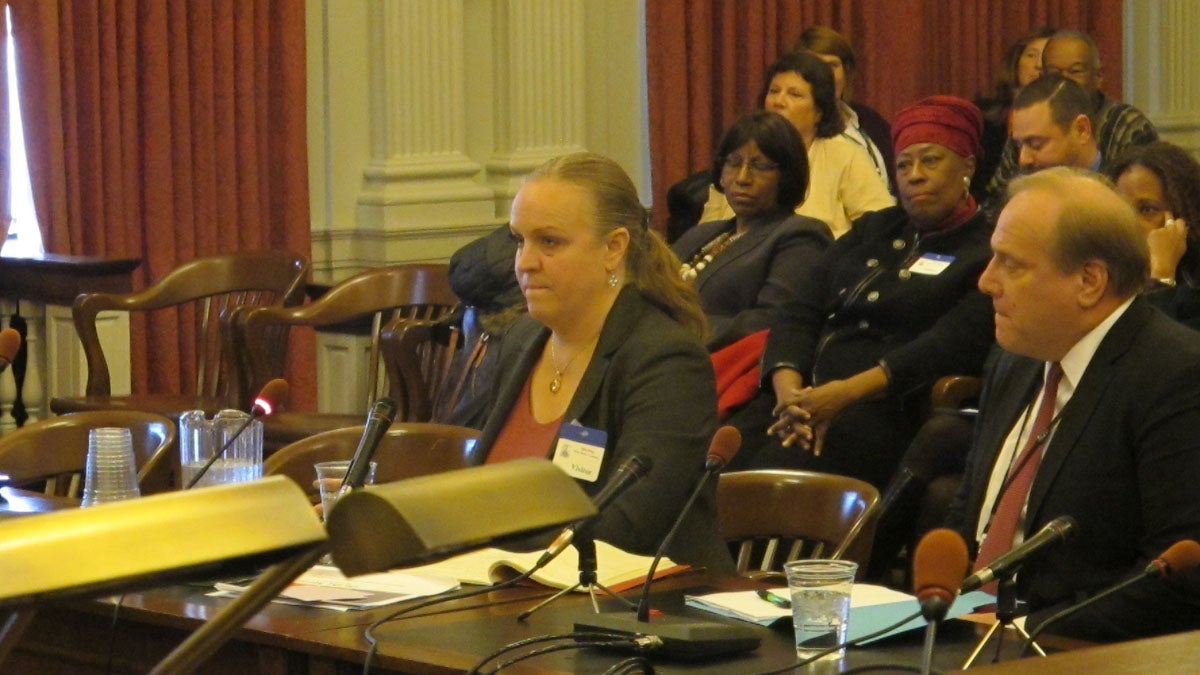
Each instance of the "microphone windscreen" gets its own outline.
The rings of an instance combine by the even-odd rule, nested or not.
[[[271,415],[280,407],[286,404],[289,392],[289,386],[286,380],[282,378],[275,378],[268,382],[260,391],[254,401],[254,407],[262,410],[262,415]]]
[[[634,478],[639,480],[645,476],[653,467],[653,461],[649,457],[642,455],[635,455],[628,458],[620,469],[627,471]]]
[[[16,329],[10,328],[6,328],[0,331],[0,360],[4,363],[11,363],[20,348],[22,341],[20,334]]]
[[[919,599],[929,595],[938,594],[945,596],[948,601],[952,600],[966,576],[969,563],[967,547],[962,537],[956,531],[946,528],[940,528],[929,531],[919,542],[913,555],[913,583],[914,593]]]
[[[390,397],[384,396],[377,399],[374,404],[372,412],[384,418],[388,421],[389,425],[394,422],[398,407],[397,403]]]
[[[740,448],[742,440],[740,432],[735,427],[726,425],[718,428],[711,442],[706,459],[718,462],[721,467],[725,466],[736,455]]]
[[[1182,540],[1173,544],[1161,554],[1160,559],[1164,562],[1166,567],[1163,572],[1164,576],[1175,574],[1190,570],[1200,564],[1200,544],[1193,540]]]

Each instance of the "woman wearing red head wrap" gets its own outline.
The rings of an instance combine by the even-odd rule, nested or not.
[[[734,418],[749,441],[769,426],[770,438],[754,449],[752,440],[734,460],[738,467],[794,467],[851,475],[883,487],[919,425],[930,386],[940,375],[978,373],[993,339],[991,301],[976,288],[976,280],[988,262],[990,226],[967,190],[977,157],[983,116],[971,102],[951,96],[934,96],[899,112],[893,124],[893,140],[897,153],[895,170],[902,205],[863,216],[826,252],[800,294],[770,334],[763,359],[762,392]]]

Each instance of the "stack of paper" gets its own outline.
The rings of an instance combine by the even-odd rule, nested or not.
[[[404,569],[409,574],[454,578],[465,584],[489,585],[504,582],[519,575],[532,568],[543,552],[515,552],[494,548],[487,548],[456,556],[434,564]],[[617,591],[627,590],[643,583],[653,557],[629,553],[602,541],[596,541],[598,583]],[[578,583],[579,577],[577,550],[570,547],[531,577],[533,581],[554,588],[568,588]],[[687,569],[663,557],[654,577],[658,578]]]
[[[345,577],[336,567],[317,565],[302,575],[276,598],[276,602],[308,605],[342,611],[381,606],[418,598],[436,595],[459,588],[459,582],[453,578],[424,576],[392,571],[349,578]],[[232,597],[245,591],[248,585],[217,583],[214,587],[218,590],[210,595],[218,597]]]

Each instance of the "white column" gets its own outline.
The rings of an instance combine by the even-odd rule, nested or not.
[[[456,236],[462,227],[496,222],[492,190],[477,180],[482,167],[467,154],[465,98],[474,93],[468,87],[465,59],[464,0],[374,0],[368,4],[369,15],[371,158],[363,173],[364,184],[358,198],[357,259],[378,264],[432,257],[418,250],[427,240]]]
[[[498,214],[507,217],[509,206],[523,176],[548,159],[586,148],[585,9],[583,0],[493,0],[494,30],[495,90],[494,101],[494,149],[487,162],[488,182],[496,190]]]
[[[1184,147],[1200,158],[1200,71],[1196,68],[1195,37],[1200,29],[1200,3],[1193,0],[1157,0],[1153,2],[1126,0],[1123,13],[1124,69],[1123,78],[1125,99],[1143,111],[1154,123],[1163,139]]]

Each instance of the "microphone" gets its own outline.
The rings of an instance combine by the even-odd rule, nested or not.
[[[352,490],[362,487],[370,466],[370,461],[387,431],[393,422],[398,406],[394,400],[387,396],[378,398],[370,409],[363,433],[347,469],[344,480],[337,494],[337,500]]]
[[[709,479],[730,461],[740,448],[742,435],[733,426],[721,426],[715,433],[706,456],[704,468],[691,493],[657,550],[645,578],[635,618],[621,613],[601,614],[575,624],[576,631],[597,631],[618,636],[652,635],[655,652],[668,656],[688,659],[713,657],[756,649],[762,641],[759,635],[747,627],[661,614],[650,622],[649,593],[657,566]]]
[[[921,608],[921,615],[928,621],[922,660],[922,673],[927,675],[931,670],[932,656],[936,633],[937,624],[945,618],[957,594],[956,590],[962,582],[969,564],[969,557],[966,544],[956,531],[943,527],[929,532],[920,540],[913,554],[913,587]]]
[[[272,414],[287,401],[289,390],[287,381],[281,378],[276,378],[271,380],[263,387],[255,398],[249,412],[250,416],[239,426],[225,443],[199,470],[191,479],[184,488],[185,490],[194,487],[217,460],[223,457],[225,453],[256,418]]]
[[[651,470],[653,463],[650,458],[642,455],[634,455],[622,462],[603,489],[592,499],[598,511],[602,511],[622,493],[642,478]],[[586,519],[568,526],[554,539],[534,565],[534,569],[540,569],[563,552],[571,544],[581,531],[592,523],[594,519]]]
[[[913,554],[913,590],[921,605],[922,615],[929,623],[943,620],[957,595],[957,590],[962,583],[969,564],[969,558],[966,545],[961,536],[956,531],[946,528],[938,528],[927,533],[919,542]]]
[[[1047,551],[1072,538],[1076,533],[1077,525],[1075,520],[1068,516],[1060,516],[1050,521],[1033,536],[1014,548],[1001,555],[987,565],[965,579],[959,592],[966,593],[975,590],[995,580],[1009,578],[1025,563],[1042,555]]]
[[[22,345],[22,339],[20,333],[15,329],[10,327],[0,330],[0,373],[8,367],[16,356]]]
[[[1174,574],[1186,572],[1200,565],[1200,544],[1193,540],[1181,540],[1171,545],[1157,558],[1149,562],[1139,573],[1058,612],[1041,622],[1029,634],[1022,646],[1022,655],[1045,628],[1054,623],[1081,610],[1095,602],[1131,585],[1149,577],[1167,578]]]

